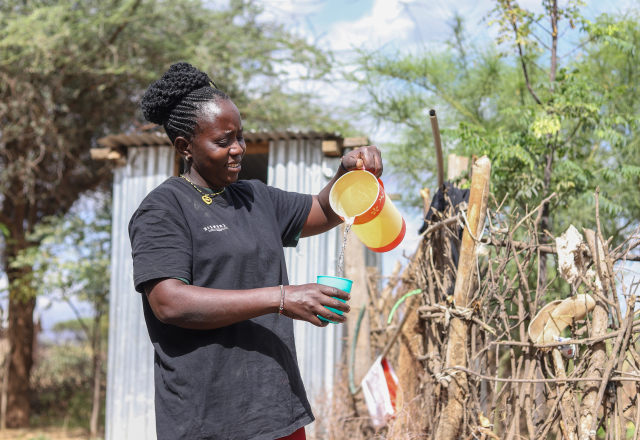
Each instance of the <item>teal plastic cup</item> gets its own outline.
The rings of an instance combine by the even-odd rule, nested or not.
[[[317,276],[317,284],[333,287],[344,291],[350,294],[353,282],[354,281],[344,278],[336,277],[332,276]],[[343,312],[333,308],[325,306],[329,310],[339,315],[343,315]],[[340,324],[337,322],[331,321],[322,317],[323,316],[317,316],[320,320],[334,324]],[[334,298],[344,303],[345,301],[339,298]]]

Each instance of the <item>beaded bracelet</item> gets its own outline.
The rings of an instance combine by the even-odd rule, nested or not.
[[[283,285],[280,285],[281,295],[281,300],[278,315],[282,315],[284,308],[285,290]]]

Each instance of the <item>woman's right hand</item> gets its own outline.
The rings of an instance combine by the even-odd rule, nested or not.
[[[328,320],[340,323],[346,322],[347,318],[343,315],[339,315],[327,309],[326,305],[347,314],[350,310],[350,306],[334,298],[339,298],[347,301],[351,298],[348,293],[333,287],[312,283],[314,284],[296,285],[284,286],[285,292],[285,296],[283,314],[288,317],[294,319],[307,321],[319,327],[326,327],[329,323],[318,318],[318,315]]]

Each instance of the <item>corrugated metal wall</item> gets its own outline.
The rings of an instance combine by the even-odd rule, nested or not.
[[[295,334],[298,362],[310,402],[314,406],[329,396],[334,384],[335,366],[339,362],[344,343],[342,339],[345,326],[339,325],[330,325],[325,328],[318,328],[307,322],[295,321]],[[321,149],[321,140],[289,139],[270,142],[269,167],[269,185],[285,190],[316,195],[330,180],[323,174],[323,155]],[[322,235],[301,239],[296,248],[286,248],[285,252],[290,284],[303,284],[315,282],[317,275],[335,275],[337,252],[337,228]]]
[[[133,286],[131,249],[128,233],[128,223],[134,212],[147,194],[173,174],[174,158],[174,147],[132,147],[128,149],[126,165],[117,167],[115,171],[113,193],[111,278],[110,293],[109,338],[106,413],[106,440],[156,440],[155,428],[153,350],[144,321],[140,295]]]

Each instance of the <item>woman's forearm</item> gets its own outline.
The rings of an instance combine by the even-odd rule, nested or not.
[[[214,289],[192,286],[173,278],[148,281],[144,286],[151,308],[158,319],[162,322],[184,328],[204,330],[220,328],[264,315],[278,312],[282,296],[280,286],[245,290],[228,290]],[[347,313],[351,310],[347,303],[338,300],[348,301],[351,297],[348,293],[329,286],[314,284],[285,286],[283,314],[288,317],[309,322],[317,326],[326,326],[327,322],[319,320],[318,315],[333,322],[346,322],[346,316],[337,314],[326,308],[330,307]]]
[[[212,289],[188,285],[176,279],[170,279],[154,280],[146,283],[144,287],[151,307],[157,318],[162,322],[190,329],[215,329],[260,316],[278,311],[280,302],[281,294],[279,286],[265,288],[245,290],[226,290]]]

